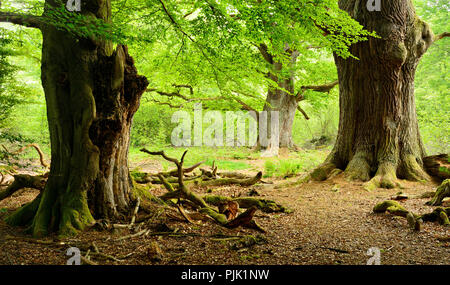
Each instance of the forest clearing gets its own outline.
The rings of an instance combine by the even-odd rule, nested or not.
[[[448,75],[449,45],[448,2],[441,0],[244,0],[145,1],[131,0],[8,0],[0,2],[0,265],[182,265],[183,272],[169,278],[214,280],[213,275],[191,275],[191,266],[350,265],[450,265],[450,111]],[[268,279],[267,275],[252,272],[247,278]],[[240,279],[230,271],[227,276]]]
[[[244,228],[230,229],[222,227],[206,216],[198,217],[195,212],[187,211],[192,217],[194,223],[188,223],[178,211],[161,211],[160,216],[145,221],[146,213],[137,216],[137,221],[144,220],[145,228],[153,229],[148,235],[120,239],[140,232],[121,228],[102,231],[91,229],[73,238],[60,239],[56,237],[34,240],[2,222],[0,226],[0,232],[3,239],[0,263],[5,264],[65,264],[67,260],[65,249],[70,246],[85,248],[84,254],[94,244],[104,256],[93,256],[92,261],[100,264],[135,265],[155,264],[160,265],[200,265],[204,264],[221,265],[231,264],[290,265],[314,264],[321,265],[363,265],[368,261],[367,249],[374,247],[381,248],[383,264],[401,265],[412,264],[447,264],[450,257],[450,228],[436,223],[424,223],[420,232],[411,230],[403,217],[387,214],[377,214],[372,211],[375,204],[403,194],[402,206],[415,213],[429,213],[435,208],[424,204],[431,199],[425,194],[436,191],[437,183],[415,183],[404,181],[402,190],[382,189],[367,192],[362,183],[348,182],[341,174],[325,182],[312,182],[295,185],[298,178],[294,177],[285,179],[277,175],[263,180],[271,184],[261,184],[245,187],[231,185],[198,188],[195,192],[200,195],[210,194],[231,197],[250,197],[273,200],[290,210],[286,213],[272,213],[258,212],[254,217],[266,233]],[[249,151],[241,153],[241,160],[234,157],[218,157],[218,165],[224,165],[231,170],[244,164],[249,168],[239,171],[253,176],[264,164],[259,160],[244,157],[253,153]],[[39,191],[25,189],[0,202],[0,208],[5,209],[0,215],[4,217],[20,206],[33,200]],[[163,161],[143,158],[130,167],[146,172],[155,173],[163,170]],[[163,195],[166,191],[163,186],[157,186],[150,191],[155,196]],[[320,158],[326,156],[326,150],[311,150],[312,154]],[[286,155],[279,160],[296,159],[297,155]],[[159,254],[152,251],[156,242],[160,250]],[[198,157],[201,149],[193,149]],[[38,167],[40,162],[34,158],[34,164]]]

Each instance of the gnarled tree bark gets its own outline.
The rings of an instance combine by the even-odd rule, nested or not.
[[[42,61],[42,82],[46,98],[51,147],[51,162],[49,178],[42,195],[28,205],[20,209],[6,220],[11,224],[20,225],[30,225],[29,230],[35,236],[42,236],[52,232],[57,232],[62,235],[71,235],[82,229],[96,218],[118,218],[122,212],[130,210],[132,196],[132,186],[127,163],[130,129],[133,116],[138,109],[141,95],[146,90],[148,83],[146,78],[138,75],[133,60],[128,54],[127,47],[120,45],[114,50],[112,42],[96,38],[77,38],[65,31],[59,30],[50,25],[39,23],[43,36]],[[93,17],[109,22],[111,17],[111,1],[88,0],[83,2],[81,13],[88,17]],[[47,0],[43,18],[54,7],[61,5],[62,1]]]
[[[338,71],[340,90],[340,120],[337,140],[332,152],[320,168],[331,170],[335,167],[345,170],[346,175],[352,180],[371,181],[365,186],[371,189],[378,187],[393,188],[398,184],[397,178],[412,180],[428,180],[429,178],[423,167],[425,151],[419,132],[414,97],[414,80],[416,68],[420,59],[435,39],[430,27],[417,16],[411,0],[384,0],[380,11],[368,12],[365,1],[349,0],[340,0],[339,6],[370,31],[376,31],[380,38],[371,38],[365,42],[361,42],[351,46],[350,52],[359,59],[344,59],[335,55],[335,61]]]

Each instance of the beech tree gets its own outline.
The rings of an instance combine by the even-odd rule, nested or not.
[[[43,15],[26,15],[8,12],[0,12],[0,21],[40,29],[43,37],[41,78],[45,94],[51,145],[51,164],[49,176],[45,188],[35,200],[23,207],[7,218],[7,222],[13,225],[29,225],[30,232],[35,236],[42,236],[54,231],[64,235],[75,233],[94,221],[94,218],[117,218],[123,212],[128,210],[133,201],[132,183],[129,176],[128,159],[129,134],[133,116],[139,106],[140,97],[147,87],[148,83],[145,77],[139,76],[126,46],[119,45],[115,48],[111,41],[94,34],[82,36],[77,36],[67,30],[77,28],[72,24],[64,23],[63,18],[55,18],[58,10],[69,19],[72,14],[60,8],[66,6],[66,1],[56,0],[46,0]],[[83,0],[79,15],[83,16],[81,21],[111,23],[111,1]]]
[[[350,48],[350,52],[359,59],[349,58],[345,59],[335,55],[335,62],[338,70],[340,98],[340,121],[337,139],[333,150],[323,165],[313,172],[318,179],[325,179],[334,168],[345,170],[347,177],[354,180],[369,181],[365,186],[371,189],[378,187],[392,188],[398,185],[398,178],[417,181],[428,180],[429,176],[424,169],[423,160],[425,153],[418,126],[414,95],[414,80],[416,68],[422,56],[434,42],[449,34],[434,35],[428,24],[417,17],[412,0],[382,0],[381,11],[368,11],[365,1],[349,0],[340,0],[339,6],[368,30],[376,32],[379,38],[371,38],[366,42],[354,43]]]

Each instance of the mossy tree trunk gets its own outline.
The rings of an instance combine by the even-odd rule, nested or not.
[[[50,173],[47,184],[42,194],[30,206],[20,209],[6,220],[12,224],[21,225],[31,225],[29,229],[34,236],[42,236],[54,231],[64,235],[72,234],[82,229],[96,218],[116,218],[129,209],[132,198],[132,185],[127,164],[130,130],[133,116],[139,106],[140,97],[148,85],[147,78],[137,75],[133,60],[128,54],[127,47],[119,45],[115,50],[111,42],[90,38],[77,39],[68,33],[47,25],[40,25],[43,36],[42,61],[42,82],[45,93],[51,144],[51,162]],[[111,1],[88,0],[83,2],[81,13],[87,16],[99,18],[109,22],[111,15]],[[63,5],[62,1],[47,1],[47,5]],[[35,211],[35,213],[24,213],[24,211]]]
[[[323,166],[333,169],[330,165],[344,170],[349,178],[354,180],[371,181],[367,185],[371,188],[380,187],[391,188],[397,185],[397,178],[412,180],[425,180],[429,178],[423,168],[423,159],[425,152],[419,131],[414,98],[414,84],[415,72],[420,59],[433,42],[434,36],[428,25],[418,18],[411,0],[384,0],[380,11],[369,12],[366,7],[366,1],[350,0],[339,0],[339,7],[346,11],[369,31],[376,31],[380,38],[371,38],[367,41],[350,46],[351,53],[359,59],[345,59],[335,56],[340,88],[340,118],[338,134],[335,147]]]

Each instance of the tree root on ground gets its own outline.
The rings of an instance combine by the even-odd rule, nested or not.
[[[440,206],[444,198],[449,197],[450,197],[450,179],[446,179],[437,189],[435,193],[433,199],[428,202],[425,204],[432,206]]]
[[[446,179],[450,178],[450,162],[447,154],[426,157],[422,159],[410,154],[402,154],[400,158],[396,159],[390,158],[385,158],[374,163],[372,158],[369,157],[367,153],[363,151],[355,152],[355,154],[345,166],[342,161],[335,157],[333,153],[329,155],[325,162],[310,172],[298,181],[299,184],[312,180],[317,181],[323,181],[334,177],[344,171],[347,180],[352,181],[360,181],[365,182],[364,188],[369,191],[379,188],[384,188],[391,189],[396,187],[403,188],[398,178],[414,181],[429,181],[433,177],[441,179]]]
[[[445,226],[450,226],[448,215],[450,215],[450,207],[445,208],[439,207],[433,210],[433,212],[420,215],[415,214],[405,209],[399,202],[391,200],[387,200],[379,203],[374,206],[373,211],[375,213],[381,213],[388,212],[393,215],[397,216],[406,217],[409,227],[417,231],[420,231],[422,222],[438,222]]]
[[[41,191],[44,189],[46,181],[47,180],[45,176],[33,176],[20,174],[18,175],[14,175],[14,181],[4,190],[0,192],[0,201],[7,198],[19,190],[23,189],[24,188],[31,188],[36,189]]]
[[[170,182],[162,175],[158,175],[160,182],[164,185],[168,192],[159,197],[162,201],[169,201],[173,199],[183,199],[190,202],[199,212],[208,216],[224,227],[231,228],[235,228],[241,226],[250,228],[265,232],[263,228],[256,223],[253,219],[255,212],[259,209],[269,212],[280,211],[285,211],[285,208],[272,201],[266,200],[260,200],[252,198],[242,198],[234,199],[226,197],[212,196],[201,197],[192,192],[185,183],[185,177],[183,169],[184,158],[187,152],[186,150],[182,156],[180,162],[176,159],[168,157],[163,151],[153,152],[143,149],[142,151],[151,155],[159,155],[168,161],[174,163],[177,167],[178,174],[176,183]],[[202,170],[202,178],[210,178],[203,181],[195,183],[189,183],[194,185],[211,186],[237,184],[243,186],[248,186],[256,183],[261,180],[262,173],[260,172],[254,177],[240,179],[238,178],[229,178],[213,179],[217,176],[217,167],[212,166],[212,171]],[[246,211],[238,215],[238,207],[247,208]],[[209,205],[218,206],[217,210]],[[228,173],[227,173],[226,176],[236,176]]]
[[[262,211],[266,213],[272,213],[279,212],[288,213],[291,211],[279,204],[271,200],[253,198],[249,197],[244,197],[232,198],[224,196],[211,195],[203,196],[203,198],[209,205],[219,206],[225,203],[232,201],[237,202],[240,208],[249,208],[253,206]]]
[[[431,175],[431,176],[436,177],[442,180],[449,179],[450,179],[450,163],[448,154],[442,154],[438,155],[430,156],[423,158],[424,169]]]

